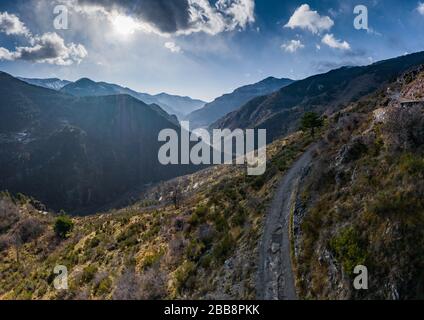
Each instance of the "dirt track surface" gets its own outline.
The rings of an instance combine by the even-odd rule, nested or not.
[[[295,193],[302,173],[311,163],[314,146],[312,146],[296,161],[283,177],[277,189],[267,214],[264,227],[264,232],[261,241],[259,251],[259,264],[257,282],[257,298],[261,300],[296,300],[297,298],[291,260],[289,228],[290,218],[290,211],[292,195]]]

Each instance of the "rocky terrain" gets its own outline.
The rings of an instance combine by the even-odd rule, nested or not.
[[[424,152],[424,103],[403,104],[402,101],[420,98],[423,92],[423,68],[419,67],[403,75],[387,87],[347,107],[330,118],[330,125],[308,175],[303,179],[302,188],[298,193],[294,215],[294,235],[293,246],[296,267],[298,292],[302,298],[335,299],[420,299],[424,297],[423,277],[424,257],[423,253],[424,207],[423,196]],[[357,290],[353,289],[354,269],[358,265],[367,266],[369,274],[369,290]]]

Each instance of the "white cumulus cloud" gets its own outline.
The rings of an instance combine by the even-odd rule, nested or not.
[[[84,46],[80,44],[71,43],[66,44],[64,39],[54,32],[45,33],[39,36],[32,35],[32,34],[21,20],[16,15],[5,12],[0,12],[0,32],[10,35],[22,35],[26,37],[29,42],[27,46],[18,46],[12,51],[4,47],[0,47],[0,60],[9,60],[7,61],[22,60],[38,63],[44,63],[60,65],[70,65],[74,63],[80,63],[88,54]]]
[[[330,17],[326,16],[322,16],[316,11],[312,11],[308,4],[304,4],[298,7],[287,23],[284,27],[293,29],[298,28],[302,29],[307,30],[315,34],[325,31],[329,30],[334,26],[334,21]]]
[[[295,53],[296,51],[305,47],[300,40],[291,40],[282,45],[281,48],[287,52],[291,53]]]
[[[327,34],[323,37],[322,42],[323,43],[332,48],[343,50],[350,50],[351,48],[349,43],[348,42],[339,40],[335,38],[333,34]]]
[[[11,61],[15,59],[14,54],[14,53],[9,51],[8,49],[1,47],[0,48],[0,60],[4,60]]]
[[[172,53],[180,53],[182,51],[180,47],[173,42],[167,42],[164,44],[165,48],[169,49]]]
[[[20,35],[29,36],[30,34],[29,30],[27,28],[24,23],[20,21],[20,20],[17,16],[13,14],[9,14],[8,12],[0,12],[0,32],[4,33],[7,35]]]
[[[255,7],[255,2],[251,0],[219,0],[216,5],[218,11],[223,13],[230,18],[229,22],[229,27],[230,29],[238,27],[245,28],[249,24],[255,21],[254,11]]]

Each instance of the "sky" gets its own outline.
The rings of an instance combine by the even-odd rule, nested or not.
[[[0,0],[0,70],[16,76],[39,78],[56,77],[73,81],[83,77],[119,84],[139,91],[153,94],[164,92],[197,98],[209,101],[240,86],[256,82],[270,76],[300,79],[346,65],[365,65],[385,59],[424,50],[424,3],[413,0],[365,0],[361,1],[307,0],[297,1],[283,0],[24,0]]]

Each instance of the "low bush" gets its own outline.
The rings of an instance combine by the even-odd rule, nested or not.
[[[352,227],[349,227],[343,230],[342,230],[340,234],[334,237],[330,242],[330,247],[336,258],[342,265],[344,270],[347,274],[352,275],[355,267],[359,265],[365,265],[367,258],[367,253],[364,248],[365,242],[359,237],[359,232]]]
[[[62,215],[57,218],[55,222],[54,229],[55,234],[59,237],[59,238],[64,239],[68,238],[70,233],[73,229],[74,225],[73,221],[68,216],[64,215]]]

